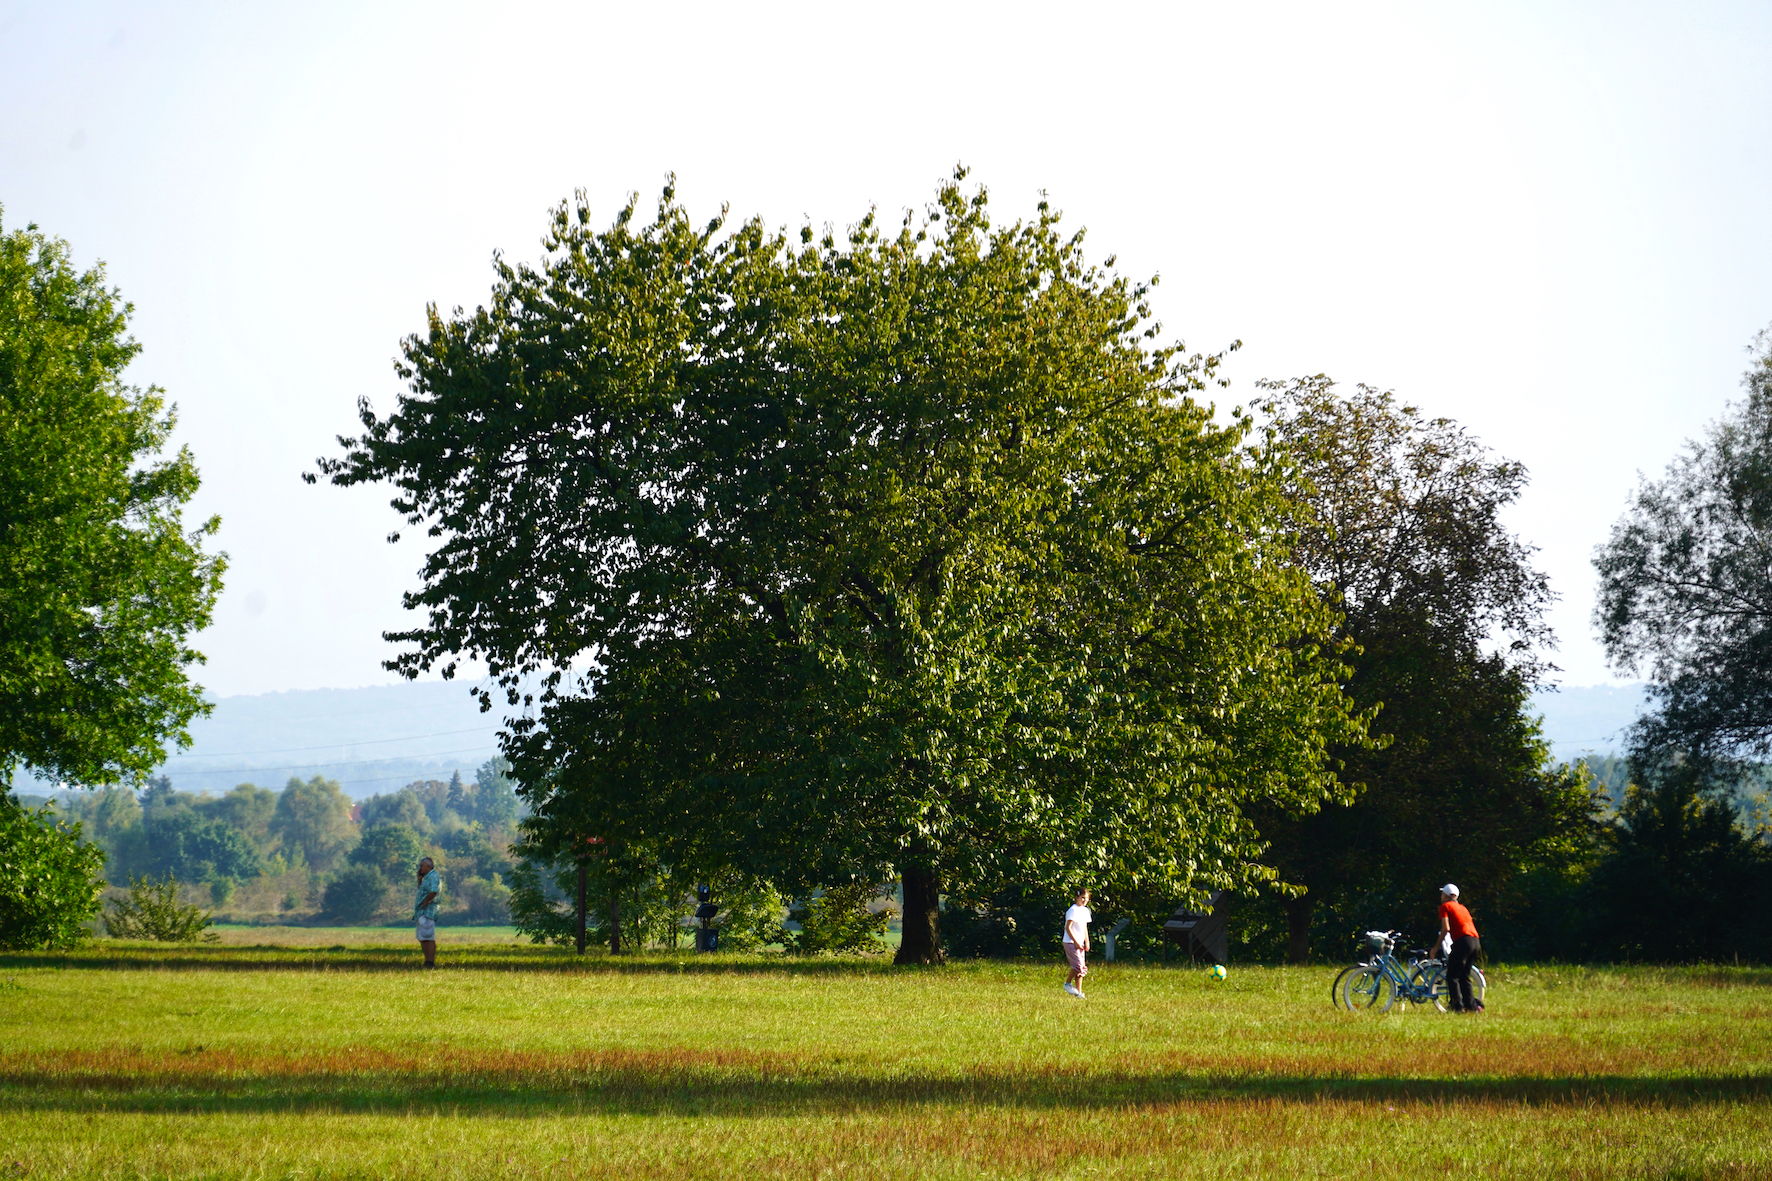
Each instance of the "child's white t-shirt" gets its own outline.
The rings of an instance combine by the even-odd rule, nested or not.
[[[1073,922],[1083,929],[1085,938],[1087,925],[1092,921],[1092,914],[1089,907],[1078,904],[1074,904],[1065,912],[1063,929],[1061,931],[1061,942],[1073,942],[1070,932]]]

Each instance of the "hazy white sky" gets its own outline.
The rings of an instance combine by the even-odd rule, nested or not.
[[[147,347],[130,376],[168,389],[205,478],[197,512],[219,512],[232,567],[200,680],[219,695],[386,682],[381,630],[404,625],[398,593],[414,585],[420,550],[382,541],[395,522],[384,492],[304,486],[298,475],[353,425],[357,397],[392,406],[396,341],[421,326],[424,306],[483,302],[493,250],[534,258],[548,208],[580,187],[610,216],[633,189],[651,196],[672,169],[692,210],[846,224],[867,209],[921,206],[957,160],[990,188],[999,218],[1030,212],[1041,188],[1131,274],[1161,273],[1157,305],[1167,327],[1197,349],[1243,340],[1223,403],[1247,398],[1253,379],[1320,372],[1393,389],[1531,467],[1533,488],[1513,518],[1563,597],[1554,614],[1566,684],[1611,680],[1591,632],[1591,553],[1623,506],[1639,469],[1655,472],[1737,393],[1746,342],[1772,318],[1772,6],[1761,4],[1204,4],[1154,5],[447,5],[441,4],[157,5],[0,3],[0,199],[8,227],[33,221],[99,260],[136,307],[135,334]]]

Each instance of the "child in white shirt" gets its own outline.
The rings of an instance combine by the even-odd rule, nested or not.
[[[1063,986],[1066,992],[1080,999],[1086,997],[1081,988],[1082,979],[1087,973],[1086,954],[1089,949],[1088,925],[1093,920],[1089,906],[1090,892],[1085,888],[1076,895],[1075,904],[1066,911],[1061,939],[1064,953],[1069,967],[1069,974]]]

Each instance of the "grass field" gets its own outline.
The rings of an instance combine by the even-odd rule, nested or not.
[[[1490,1014],[1472,1019],[1420,1011],[1360,1019],[1330,1009],[1327,970],[1236,968],[1221,985],[1192,969],[1103,966],[1091,974],[1087,1002],[1065,997],[1056,965],[978,963],[909,971],[877,962],[651,954],[614,961],[516,945],[505,935],[444,948],[445,968],[424,974],[405,939],[388,932],[314,947],[212,946],[173,951],[104,943],[71,955],[0,955],[0,1177],[832,1177],[1387,1176],[1772,1177],[1772,972],[1750,969],[1491,968]]]

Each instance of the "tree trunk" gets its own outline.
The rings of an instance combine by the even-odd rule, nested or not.
[[[612,886],[609,897],[610,941],[610,949],[612,954],[619,954],[621,950],[621,933],[619,900],[617,890]]]
[[[576,932],[576,953],[582,956],[586,950],[587,937],[586,932],[587,910],[587,868],[584,860],[579,860],[577,867]]]
[[[939,928],[940,879],[938,870],[931,866],[906,866],[902,873],[903,901],[901,946],[895,958],[895,964],[935,964],[943,962]]]
[[[1308,894],[1299,897],[1287,899],[1285,905],[1289,925],[1288,958],[1290,963],[1299,966],[1308,965],[1310,958],[1310,930],[1315,900]]]

